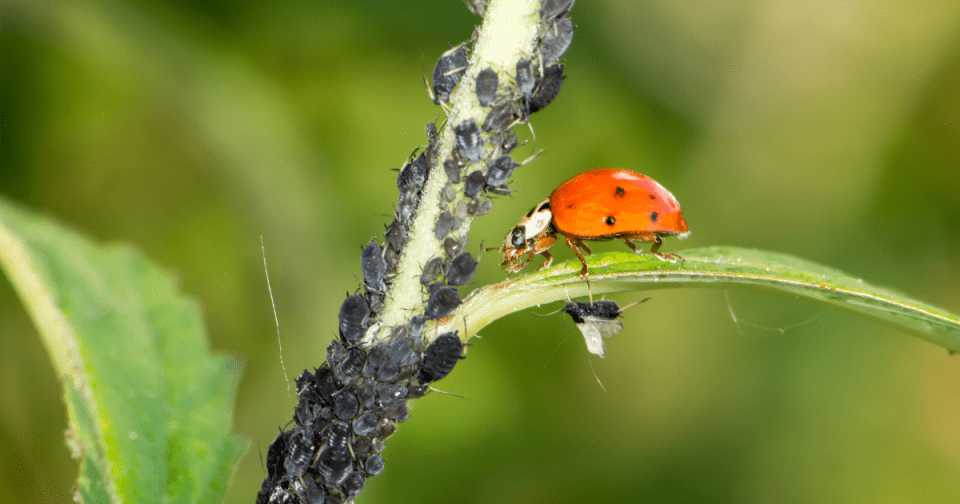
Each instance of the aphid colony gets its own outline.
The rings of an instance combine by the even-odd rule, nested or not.
[[[337,504],[351,501],[363,490],[367,478],[384,471],[383,443],[409,415],[406,400],[422,397],[430,384],[447,376],[463,356],[463,344],[456,332],[425,336],[428,320],[449,317],[462,302],[457,287],[470,283],[478,262],[466,249],[466,237],[460,229],[470,214],[478,216],[488,213],[493,205],[487,194],[509,195],[508,180],[519,165],[508,155],[519,143],[510,128],[528,122],[530,114],[543,109],[555,99],[563,82],[563,66],[557,62],[572,41],[573,25],[566,17],[574,0],[543,1],[538,55],[519,61],[513,75],[488,67],[467,73],[469,60],[466,42],[442,54],[434,68],[431,98],[444,107],[460,81],[469,81],[479,104],[487,110],[485,118],[466,118],[450,126],[456,142],[447,159],[439,159],[439,135],[433,122],[426,124],[428,144],[423,152],[415,152],[399,171],[397,179],[399,194],[394,221],[385,228],[383,242],[373,239],[362,248],[360,260],[364,292],[348,295],[339,312],[339,339],[329,344],[326,362],[312,372],[304,371],[297,380],[298,404],[290,431],[281,430],[266,452],[267,475],[258,494],[257,503]],[[376,345],[365,339],[383,309],[387,294],[396,280],[397,270],[428,179],[442,173],[446,178],[440,200],[441,210],[432,225],[433,235],[442,243],[443,255],[427,261],[420,276],[425,302],[424,313],[413,314],[405,326],[378,329],[391,335]],[[470,10],[483,13],[485,0],[471,0]]]

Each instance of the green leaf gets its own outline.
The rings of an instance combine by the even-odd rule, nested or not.
[[[580,263],[573,260],[546,270],[478,289],[469,296],[454,315],[440,325],[441,332],[459,329],[468,338],[491,322],[509,313],[533,306],[585,295],[659,288],[693,287],[742,288],[766,291],[819,303],[894,327],[945,348],[952,353],[960,352],[960,317],[941,309],[913,299],[894,290],[874,286],[838,270],[779,253],[728,247],[710,247],[679,252],[685,260],[674,263],[663,261],[649,254],[607,253],[590,256],[589,285],[579,278]]]
[[[200,311],[196,303],[181,296],[172,277],[126,246],[101,247],[83,237],[0,199],[0,262],[35,323],[63,385],[68,414],[68,444],[80,464],[76,495],[81,502],[148,502],[185,503],[221,501],[233,467],[248,444],[240,435],[229,435],[233,403],[241,370],[238,360],[227,356],[211,356]]]

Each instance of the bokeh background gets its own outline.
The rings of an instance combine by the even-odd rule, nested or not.
[[[2,0],[0,4],[0,193],[104,242],[130,242],[182,279],[183,290],[204,305],[214,350],[239,355],[246,363],[233,426],[253,442],[233,480],[226,503],[253,502],[264,474],[260,457],[295,407],[284,377],[261,255],[263,237],[281,328],[284,364],[291,378],[323,360],[344,294],[358,288],[359,248],[388,224],[396,200],[395,171],[415,147],[425,143],[423,125],[441,112],[427,97],[422,78],[448,46],[466,40],[477,22],[459,1],[69,1]],[[387,443],[385,473],[371,480],[359,502],[736,502],[960,502],[960,358],[895,330],[801,301],[736,290],[686,289],[650,292],[653,299],[626,312],[625,329],[610,342],[605,360],[588,355],[577,329],[560,315],[543,318],[520,312],[487,328],[441,388],[469,398],[433,394],[413,404],[412,416]],[[473,223],[470,250],[498,243],[523,212],[570,175],[588,168],[611,165],[643,171],[665,184],[681,201],[693,237],[665,248],[729,245],[767,249],[809,258],[954,311],[960,307],[960,1],[752,1],[580,0],[572,13],[577,29],[560,98],[533,120],[542,156],[517,171],[514,196],[497,199],[492,213]],[[51,365],[22,307],[6,281],[0,283],[0,490],[1,502],[68,502],[77,470],[63,442],[65,413]],[[504,279],[495,254],[484,255],[474,287]],[[624,304],[647,297],[641,292],[615,297]],[[594,250],[621,250],[614,242]]]

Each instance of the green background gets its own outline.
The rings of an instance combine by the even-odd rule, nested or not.
[[[227,503],[252,502],[264,475],[260,458],[296,404],[284,381],[259,242],[263,235],[280,322],[285,368],[291,379],[322,362],[344,294],[358,288],[360,246],[384,228],[396,203],[395,169],[424,138],[423,125],[441,112],[427,97],[421,78],[445,49],[468,38],[477,20],[458,2],[151,2],[0,2],[0,193],[105,242],[130,241],[176,275],[205,308],[214,350],[240,355],[247,362],[235,413],[235,429],[253,441],[227,493]],[[469,398],[433,394],[412,404],[412,416],[387,443],[385,473],[370,480],[359,502],[960,502],[960,361],[943,350],[879,325],[798,301],[736,290],[657,290],[649,302],[626,311],[625,329],[607,344],[606,360],[588,355],[577,329],[558,314],[544,319],[520,312],[488,327],[441,388]],[[627,167],[653,176],[677,195],[693,234],[686,242],[668,241],[664,251],[711,245],[754,247],[807,257],[956,312],[960,302],[960,2],[859,2],[745,1],[692,6],[685,2],[580,1],[571,13],[577,29],[560,98],[532,119],[542,156],[515,172],[514,196],[496,199],[493,212],[474,223],[469,250],[498,244],[520,215],[573,173],[599,166]],[[0,290],[0,502],[68,502],[77,471],[62,438],[66,423],[60,388],[34,329],[6,281]],[[493,252],[484,256],[473,285],[495,282],[505,277]],[[615,297],[624,304],[647,297],[637,293]],[[513,153],[519,161],[532,152],[529,145]],[[614,242],[594,250],[621,250]]]

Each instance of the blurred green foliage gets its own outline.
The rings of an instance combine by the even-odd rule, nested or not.
[[[322,362],[343,294],[358,287],[359,248],[388,223],[396,200],[395,172],[415,146],[425,143],[423,124],[441,112],[427,97],[421,78],[447,46],[467,39],[477,21],[459,2],[154,2],[1,0],[0,192],[102,241],[129,241],[181,276],[184,288],[204,304],[215,349],[246,357],[247,365],[235,411],[235,429],[254,441],[227,494],[227,503],[252,502],[264,474],[260,458],[295,405],[285,383],[259,248],[264,237],[289,378]],[[653,300],[626,312],[625,329],[607,344],[607,359],[590,358],[573,324],[520,312],[489,327],[442,387],[471,399],[434,394],[413,404],[412,417],[387,444],[387,469],[365,489],[361,502],[960,502],[960,362],[941,349],[881,326],[792,300],[749,293],[686,289],[655,292]],[[647,172],[679,198],[694,235],[664,249],[725,244],[769,249],[808,258],[956,312],[960,299],[960,2],[730,2],[691,6],[683,2],[580,1],[572,11],[577,36],[565,59],[568,77],[558,101],[534,117],[537,144],[546,154],[517,171],[514,197],[500,198],[471,231],[471,249],[497,243],[518,217],[562,180],[588,167],[617,166]],[[0,502],[67,502],[77,472],[64,444],[65,413],[51,365],[9,284],[0,285]],[[505,277],[489,253],[474,280],[477,286]]]

